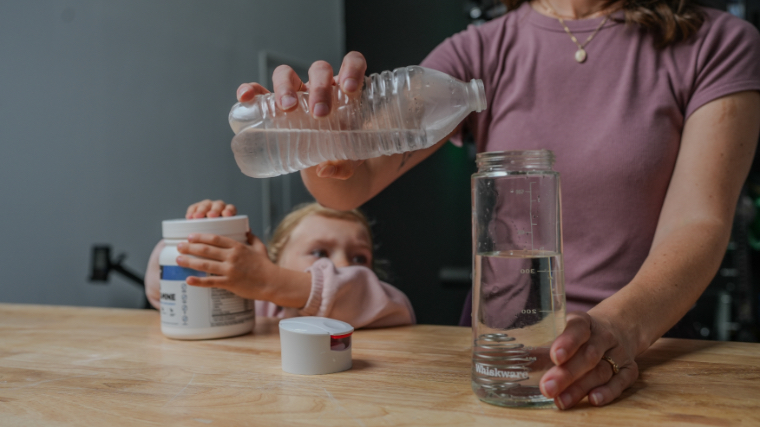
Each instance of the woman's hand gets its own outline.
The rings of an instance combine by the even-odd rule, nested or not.
[[[568,313],[566,327],[564,331],[554,342],[550,350],[550,357],[556,365],[547,371],[540,382],[541,391],[546,397],[553,398],[557,406],[562,409],[569,409],[587,396],[591,405],[600,406],[610,403],[635,382],[639,375],[638,367],[634,359],[638,343],[632,342],[614,327],[611,323],[583,312]],[[606,355],[618,366],[618,373],[614,373],[613,364],[604,359]]]
[[[281,65],[274,70],[272,78],[276,105],[284,111],[290,111],[296,108],[297,100],[296,92],[303,91],[309,91],[309,108],[314,118],[321,118],[330,114],[332,107],[332,94],[333,86],[340,86],[343,92],[351,96],[358,96],[362,87],[367,66],[364,56],[358,52],[349,52],[344,58],[338,75],[334,75],[333,67],[325,61],[315,61],[308,70],[309,81],[304,83],[292,68],[286,65]],[[317,176],[321,178],[333,178],[345,180],[353,176],[355,169],[364,161],[338,160],[321,163],[315,167]],[[237,99],[241,102],[248,102],[258,95],[269,93],[267,89],[257,83],[244,83],[237,89]]]
[[[185,219],[195,219],[208,217],[209,218],[236,216],[237,211],[235,206],[231,204],[227,204],[221,200],[212,201],[208,199],[195,203],[189,206],[186,212]]]

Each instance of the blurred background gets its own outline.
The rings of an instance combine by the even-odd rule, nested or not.
[[[182,217],[188,204],[207,198],[228,200],[250,218],[252,232],[264,238],[294,204],[312,200],[297,174],[260,180],[245,177],[237,168],[229,146],[232,135],[226,120],[240,82],[258,81],[271,89],[270,76],[276,66],[286,62],[304,77],[310,63],[323,58],[338,68],[344,53],[355,49],[367,56],[370,73],[418,63],[443,39],[471,25],[478,25],[506,12],[499,0],[378,0],[369,2],[352,0],[226,0],[218,3],[206,0],[111,0],[107,2],[79,0],[0,1],[0,194],[5,202],[0,229],[0,302],[142,308],[146,304],[140,282],[152,248],[161,237],[161,220]],[[420,323],[457,324],[470,283],[471,254],[469,177],[474,171],[474,149],[470,143],[461,148],[448,144],[362,207],[374,223],[378,257],[387,260],[391,281],[410,297]],[[721,269],[695,308],[694,329],[705,339],[757,341],[760,286],[760,168],[756,161],[737,210],[733,237]],[[759,25],[760,0],[710,2],[714,5]]]

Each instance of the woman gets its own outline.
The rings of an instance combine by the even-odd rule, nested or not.
[[[444,41],[421,65],[441,70],[463,80],[483,78],[490,108],[465,120],[464,127],[474,134],[479,151],[548,148],[557,154],[556,169],[562,174],[565,273],[569,313],[565,331],[555,340],[550,353],[555,365],[541,380],[542,392],[564,410],[586,397],[597,407],[611,402],[638,378],[636,358],[686,314],[714,276],[727,247],[736,201],[751,164],[760,128],[760,38],[754,27],[725,13],[695,6],[687,1],[509,0],[510,12],[500,19],[467,30]],[[442,145],[444,140],[429,149],[359,162],[329,162],[301,172],[305,183],[320,203],[338,209],[350,209],[365,202]],[[278,103],[285,110],[295,107],[294,91],[309,89],[311,110],[316,117],[329,114],[331,85],[338,84],[347,92],[358,92],[366,64],[360,53],[347,54],[337,77],[326,62],[316,62],[309,71],[309,84],[303,84],[289,67],[279,67],[272,76]],[[238,90],[238,98],[245,101],[266,90],[256,84],[243,84]]]

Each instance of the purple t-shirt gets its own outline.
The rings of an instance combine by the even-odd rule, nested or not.
[[[464,125],[474,134],[478,151],[549,149],[556,154],[555,170],[561,174],[562,188],[565,275],[568,310],[587,310],[626,285],[632,279],[648,255],[678,152],[684,123],[695,110],[714,99],[739,91],[760,90],[760,33],[749,24],[722,11],[705,8],[706,22],[692,39],[657,51],[650,35],[636,27],[608,20],[586,47],[588,58],[581,65],[573,58],[577,48],[556,19],[539,14],[526,3],[518,9],[481,26],[472,27],[445,40],[420,65],[436,69],[466,81],[475,78],[483,80],[489,107],[483,112],[469,116]],[[581,43],[598,27],[602,18],[565,22]]]

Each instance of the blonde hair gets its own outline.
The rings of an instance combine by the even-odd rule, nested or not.
[[[282,252],[288,241],[291,233],[302,220],[310,215],[314,215],[357,222],[363,226],[368,234],[370,248],[374,253],[374,246],[371,226],[367,218],[362,212],[357,209],[346,211],[340,211],[333,209],[324,207],[317,203],[313,202],[299,205],[282,220],[275,230],[267,246],[269,258],[273,263],[277,264]],[[372,260],[372,268],[377,275],[375,259],[373,255]]]

